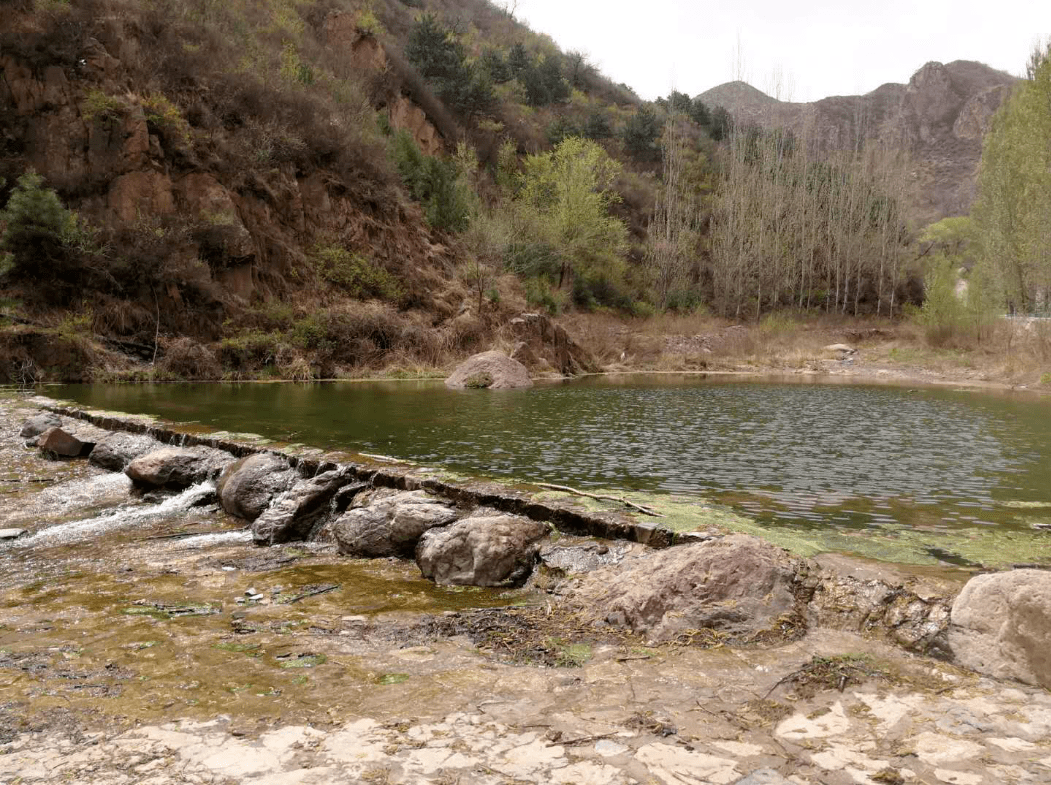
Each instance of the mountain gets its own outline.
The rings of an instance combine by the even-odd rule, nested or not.
[[[901,140],[911,155],[917,188],[917,218],[926,222],[968,212],[973,201],[982,140],[997,109],[1005,99],[1018,78],[977,62],[957,61],[946,64],[931,61],[918,70],[906,84],[885,84],[865,95],[828,97],[808,104],[778,101],[742,81],[722,84],[697,96],[707,105],[725,107],[738,122],[758,124],[763,127],[788,127],[800,132],[806,128],[821,150],[850,149],[861,139]]]

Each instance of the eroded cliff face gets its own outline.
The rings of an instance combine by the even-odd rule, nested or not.
[[[49,50],[41,16],[8,7],[0,11],[0,24],[12,33],[44,41],[28,51],[0,51],[0,114],[3,138],[0,153],[9,182],[29,168],[42,175],[68,205],[95,226],[108,231],[165,232],[166,221],[177,219],[194,227],[184,243],[172,242],[166,253],[183,256],[202,287],[210,286],[217,305],[200,325],[203,336],[214,337],[223,307],[288,293],[301,286],[305,250],[322,241],[361,251],[404,282],[407,304],[426,309],[449,276],[453,256],[430,231],[416,207],[405,202],[392,183],[339,167],[270,160],[264,146],[255,151],[256,166],[233,169],[222,151],[239,144],[237,124],[216,122],[218,98],[203,87],[183,119],[181,106],[168,116],[147,76],[152,64],[141,21],[131,16],[97,17],[82,35],[67,36],[62,53]],[[348,14],[333,14],[323,23],[325,46],[340,49],[365,79],[386,69],[387,60],[381,43],[356,31]],[[441,152],[444,142],[421,109],[396,91],[386,107],[393,127],[409,129],[426,153]],[[187,294],[174,283],[163,292],[159,308],[177,307]]]
[[[886,84],[863,96],[830,97],[811,103],[790,103],[776,100],[743,83],[727,83],[701,94],[700,98],[709,105],[726,107],[740,121],[757,123],[765,127],[783,126],[806,131],[823,150],[850,149],[861,139],[880,139],[902,144],[910,154],[914,178],[917,218],[926,222],[968,212],[973,201],[982,141],[991,124],[992,118],[1018,79],[977,62],[958,61],[947,64],[929,62],[915,73],[907,84]]]

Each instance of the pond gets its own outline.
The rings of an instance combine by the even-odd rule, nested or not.
[[[863,529],[891,525],[936,529],[991,526],[1033,531],[1033,524],[1051,520],[1051,400],[1029,396],[936,388],[802,382],[755,382],[736,377],[630,375],[545,383],[520,391],[452,391],[437,382],[392,382],[291,384],[71,385],[48,389],[49,394],[98,408],[136,413],[335,449],[390,455],[467,474],[710,499],[762,524]]]

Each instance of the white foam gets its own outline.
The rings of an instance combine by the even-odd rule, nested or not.
[[[60,545],[91,538],[112,530],[122,528],[151,518],[162,517],[189,509],[197,504],[202,498],[215,491],[215,484],[209,481],[190,487],[158,504],[147,504],[124,508],[95,517],[56,525],[37,532],[30,536],[16,541],[16,545],[23,547]]]

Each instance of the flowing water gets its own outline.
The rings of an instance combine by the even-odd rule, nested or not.
[[[888,524],[924,528],[1003,526],[1028,529],[1051,516],[1051,401],[1027,396],[934,388],[815,383],[760,383],[716,377],[634,376],[541,384],[527,391],[450,391],[438,382],[64,386],[48,392],[93,407],[159,416],[167,420],[264,435],[270,439],[393,456],[476,475],[705,498],[721,502],[762,523],[863,528]]]

